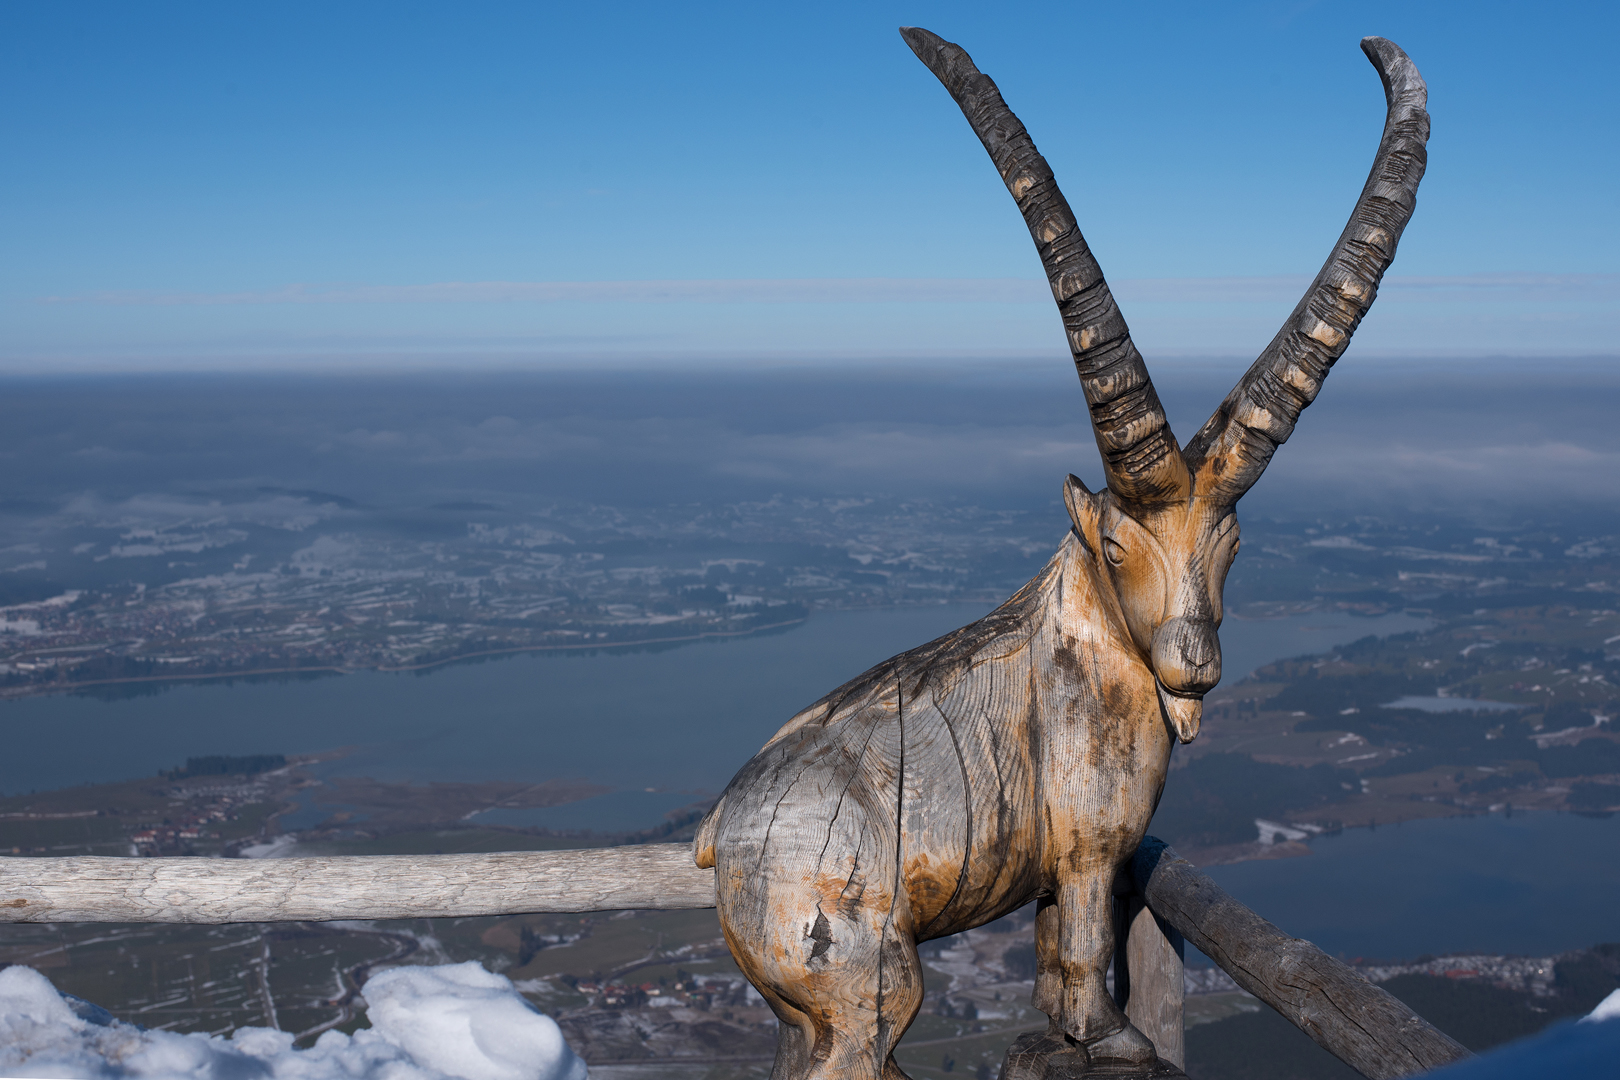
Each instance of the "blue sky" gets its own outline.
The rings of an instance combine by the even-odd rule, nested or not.
[[[1369,356],[1614,355],[1620,322],[1616,17],[1614,5],[1453,3],[620,5],[283,3],[260,5],[12,2],[0,10],[0,136],[8,150],[0,179],[0,371],[454,367],[1038,359],[1063,355],[1058,323],[1015,209],[958,110],[894,31],[919,24],[963,45],[997,81],[1055,168],[1148,356],[1252,356],[1269,338],[1336,237],[1365,177],[1384,117],[1380,84],[1356,45],[1369,32],[1401,43],[1428,79],[1434,132],[1419,208],[1381,298],[1352,349]]]

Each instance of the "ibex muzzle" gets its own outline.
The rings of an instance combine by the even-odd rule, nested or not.
[[[1038,898],[1035,1005],[1051,1017],[1050,1035],[1075,1071],[1092,1062],[1150,1063],[1156,1052],[1105,992],[1104,975],[1112,949],[1111,884],[1143,837],[1165,783],[1172,748],[1197,735],[1203,695],[1219,681],[1223,584],[1239,545],[1235,508],[1312,399],[1368,308],[1415,203],[1428,133],[1425,85],[1404,52],[1381,38],[1361,42],[1384,82],[1389,114],[1370,177],[1329,260],[1276,337],[1185,449],[1178,444],[1108,286],[1045,162],[995,86],[960,48],[920,29],[905,28],[903,37],[959,104],[1022,211],[1058,305],[1103,461],[1106,488],[1094,494],[1071,475],[1064,492],[1074,527],[1041,573],[985,619],[877,666],[793,717],[736,776],[700,827],[694,849],[699,866],[716,866],[719,913],[733,956],[782,1021],[774,1080],[903,1078],[890,1053],[920,1006],[924,986],[915,944],[978,926]]]

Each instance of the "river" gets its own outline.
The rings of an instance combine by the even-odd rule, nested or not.
[[[623,829],[655,825],[665,811],[717,790],[790,715],[877,662],[982,616],[986,605],[946,605],[817,613],[802,624],[758,635],[638,649],[520,654],[408,673],[366,673],[128,687],[129,696],[59,695],[0,702],[8,752],[0,762],[0,791],[11,793],[148,776],[206,754],[301,753],[350,748],[319,772],[421,782],[584,778],[614,788],[614,794],[546,810],[497,811],[485,820],[563,828]],[[1236,676],[1279,657],[1323,650],[1369,634],[1404,632],[1427,624],[1402,614],[1370,618],[1317,614],[1265,620],[1229,619],[1221,630],[1227,670]]]

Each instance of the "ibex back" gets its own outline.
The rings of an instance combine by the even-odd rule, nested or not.
[[[700,828],[695,847],[698,865],[717,867],[718,908],[731,952],[782,1021],[775,1079],[904,1077],[890,1053],[920,1007],[924,983],[915,944],[983,924],[1038,898],[1035,1004],[1081,1060],[1152,1063],[1155,1051],[1106,994],[1112,881],[1142,839],[1162,791],[1173,745],[1197,736],[1203,695],[1219,682],[1223,582],[1239,546],[1235,506],[1291,431],[1369,307],[1414,206],[1428,132],[1425,85],[1403,51],[1381,38],[1361,44],[1384,80],[1389,116],[1366,188],[1325,266],[1277,336],[1187,447],[1180,448],[1109,289],[1044,161],[990,79],[957,47],[922,29],[905,28],[906,42],[949,90],[988,150],[1033,235],[1064,323],[1102,457],[1108,486],[1095,494],[1070,475],[1064,491],[1073,527],[1041,574],[981,621],[881,664],[793,717],[736,776]]]

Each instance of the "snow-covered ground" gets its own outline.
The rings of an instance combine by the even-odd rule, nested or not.
[[[405,967],[379,973],[364,985],[371,1027],[349,1035],[329,1030],[308,1050],[293,1049],[293,1035],[267,1028],[243,1028],[229,1038],[146,1030],[117,1020],[94,1005],[61,995],[42,974],[21,965],[0,970],[0,1077],[88,1080],[421,1080],[586,1080],[586,1065],[571,1051],[554,1021],[531,1008],[505,977],[487,972],[476,962],[430,967]]]

